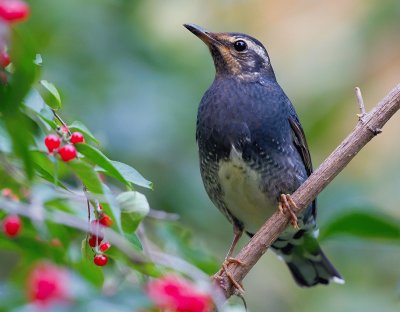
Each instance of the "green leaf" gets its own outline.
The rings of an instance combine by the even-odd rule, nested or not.
[[[39,113],[38,114],[37,113],[38,117],[39,118],[48,125],[51,129],[55,129],[57,128],[57,124],[52,120]]]
[[[38,151],[31,151],[32,159],[33,157],[34,167],[35,169],[39,174],[42,178],[53,184],[56,183],[56,185],[61,187],[66,190],[68,190],[68,189],[59,179],[55,179],[56,170],[54,161],[50,160],[48,155],[45,153]]]
[[[54,177],[49,173],[39,166],[40,165],[35,164],[35,169],[38,173],[40,177],[47,181],[51,183],[54,183]],[[58,180],[56,181],[56,185],[68,191],[68,189],[63,183]]]
[[[127,238],[129,242],[133,245],[135,249],[139,251],[143,251],[143,247],[137,235],[134,233],[126,234],[125,232],[125,238]]]
[[[400,241],[400,220],[396,220],[392,217],[387,216],[379,213],[356,211],[344,214],[336,218],[323,227],[320,238],[325,239],[340,235],[344,235],[353,236],[366,239],[386,240],[393,241]]]
[[[44,102],[51,108],[55,110],[56,110],[60,109],[62,105],[60,95],[56,87],[51,83],[45,80],[41,80],[39,83],[38,87],[38,91],[40,94]]]
[[[103,189],[102,184],[99,178],[97,173],[94,169],[93,167],[86,163],[81,160],[76,159],[67,163],[74,173],[78,176],[89,191],[95,194],[103,194]]]
[[[23,111],[27,117],[28,116],[31,119],[41,128],[44,133],[49,132],[53,127],[53,125],[57,126],[56,125],[52,120],[50,120],[43,116],[39,113],[32,109],[31,107],[25,106],[24,108],[23,106]]]
[[[35,79],[36,67],[33,62],[35,55],[34,49],[34,44],[30,35],[26,31],[24,32],[19,28],[17,29],[13,28],[12,34],[11,57],[14,69],[13,75],[9,85],[0,88],[0,97],[1,101],[0,110],[9,112],[18,110],[23,100],[29,91]]]
[[[96,148],[90,145],[86,144],[76,144],[75,146],[78,151],[82,154],[89,160],[95,164],[103,168],[106,173],[128,186],[131,184],[127,181],[125,179],[110,160],[100,151]]]
[[[82,133],[86,138],[90,138],[91,140],[97,144],[101,143],[94,137],[94,136],[90,131],[84,124],[79,121],[74,121],[70,126],[69,124],[69,128],[72,132],[74,131],[78,131]]]
[[[33,135],[33,124],[27,116],[22,113],[18,111],[19,112],[14,112],[5,118],[5,123],[7,127],[8,133],[11,139],[13,152],[20,157],[24,164],[25,171],[28,178],[32,180],[34,171],[33,168],[33,163],[29,148],[34,141]]]
[[[81,249],[82,257],[81,261],[78,261],[73,264],[74,269],[79,272],[81,276],[82,276],[88,281],[97,287],[102,287],[104,280],[104,275],[101,268],[93,264],[94,253],[88,244],[86,238],[81,241]]]
[[[146,198],[142,193],[132,191],[122,193],[117,196],[117,201],[120,207],[121,211],[122,229],[123,227],[124,232],[131,233],[135,231],[143,218],[149,213],[150,208]]]
[[[84,260],[88,260],[91,261],[94,255],[94,253],[90,247],[89,246],[87,239],[87,237],[85,237],[81,242],[81,251],[82,257]]]
[[[111,161],[112,163],[125,179],[126,180],[139,186],[152,189],[153,188],[152,183],[146,179],[135,169],[127,164],[116,161]]]
[[[33,140],[32,134],[33,132],[32,125],[23,113],[20,112],[21,103],[29,91],[35,79],[36,69],[33,60],[35,55],[33,42],[30,36],[20,28],[12,28],[12,34],[11,57],[15,71],[13,73],[8,85],[0,87],[0,110],[1,116],[5,121],[5,125],[10,136],[14,153],[22,160],[26,174],[29,179],[33,179],[33,168],[32,160],[29,153],[29,147]]]

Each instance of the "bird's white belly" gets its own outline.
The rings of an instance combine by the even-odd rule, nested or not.
[[[241,155],[233,147],[231,154],[230,160],[220,162],[219,171],[218,173],[224,196],[224,201],[231,214],[243,223],[245,230],[251,233],[255,233],[273,213],[277,208],[277,204],[261,191],[261,178],[259,174],[248,166],[242,159]]]

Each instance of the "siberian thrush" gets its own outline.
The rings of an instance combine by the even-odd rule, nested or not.
[[[302,127],[292,104],[277,82],[268,54],[262,43],[250,36],[240,33],[217,33],[207,31],[196,25],[184,24],[186,28],[202,40],[209,48],[215,65],[216,75],[212,84],[203,96],[198,110],[196,136],[199,149],[201,176],[206,190],[211,200],[233,225],[235,237],[227,256],[228,260],[232,254],[233,250],[243,231],[252,236],[274,212],[279,207],[290,212],[291,200],[289,194],[293,193],[307,178],[312,173],[312,165],[310,155]],[[343,279],[321,250],[316,239],[317,230],[316,221],[316,201],[297,217],[292,213],[293,226],[289,226],[270,247],[285,260],[296,282],[301,286],[309,287],[318,284],[327,284],[331,281],[343,283]]]

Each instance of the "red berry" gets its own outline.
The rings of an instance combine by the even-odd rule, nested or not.
[[[11,61],[8,53],[4,50],[0,53],[0,66],[4,68],[8,66],[9,65]]]
[[[19,233],[21,231],[22,225],[21,221],[19,217],[14,215],[9,215],[11,216],[7,216],[3,221],[3,230],[6,235],[10,237],[16,237]]]
[[[106,252],[111,246],[112,245],[108,242],[104,242],[100,244],[99,249],[102,252]]]
[[[93,248],[99,245],[103,239],[103,237],[94,235],[91,235],[88,240],[88,242],[89,246]]]
[[[56,149],[59,148],[60,144],[61,144],[61,140],[58,136],[53,134],[50,134],[46,136],[44,142],[50,154],[51,153]]]
[[[68,162],[66,161],[74,160],[72,159],[76,158],[77,154],[75,147],[72,145],[68,144],[59,149],[59,151],[58,152],[61,157],[62,160]]]
[[[26,20],[29,15],[30,11],[28,4],[21,0],[0,0],[0,16],[4,21],[9,23],[18,22]]]
[[[107,256],[98,254],[94,256],[94,263],[98,266],[103,266],[107,264],[108,262],[108,258]]]
[[[113,223],[113,221],[110,216],[106,215],[108,214],[103,214],[100,219],[99,222],[101,224],[106,227],[110,227]]]
[[[78,132],[73,132],[71,136],[70,141],[72,144],[83,143],[85,142],[84,135],[83,137],[82,133]]]

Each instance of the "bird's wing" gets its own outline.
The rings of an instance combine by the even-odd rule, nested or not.
[[[311,157],[305,136],[303,129],[297,116],[293,108],[288,120],[292,130],[293,136],[293,142],[301,157],[305,166],[308,177],[313,171]],[[316,217],[316,198],[312,204],[312,208],[311,212],[315,219]]]
[[[304,132],[300,123],[296,115],[291,115],[288,120],[292,130],[293,136],[293,141],[302,159],[306,169],[308,176],[312,173],[313,170],[311,158],[308,146],[306,140]]]

